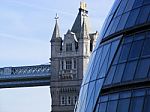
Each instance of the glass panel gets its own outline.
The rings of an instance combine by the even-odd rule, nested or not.
[[[117,64],[120,56],[120,54],[122,50],[122,46],[120,46],[118,50],[114,60],[113,63],[113,64]]]
[[[109,100],[117,100],[119,97],[119,93],[114,93],[116,94],[110,94],[109,96]]]
[[[133,37],[135,36],[132,35],[130,36],[124,37],[124,41],[123,39],[124,44],[127,43],[129,43],[133,41]]]
[[[144,105],[144,109],[143,112],[150,112],[150,96],[146,96]]]
[[[133,80],[134,75],[137,63],[137,61],[133,61],[128,63],[127,63],[124,74],[123,75],[123,79],[121,80],[126,81]]]
[[[99,63],[101,62],[101,58],[103,53],[103,49],[99,48],[100,49],[97,49],[96,57],[94,63],[94,64],[92,68],[92,72],[90,81],[95,80],[97,76],[99,68]]]
[[[150,0],[144,0],[143,4],[150,4]]]
[[[112,28],[110,34],[113,34],[115,32],[120,20],[121,16],[117,17],[114,21],[114,23]]]
[[[129,60],[132,59],[136,58],[140,56],[141,48],[142,50],[143,40],[140,41],[137,41],[133,42],[130,52],[129,56]]]
[[[136,23],[136,24],[140,24],[146,22],[150,12],[150,6],[145,6],[143,7],[142,7],[137,20]]]
[[[116,31],[119,31],[123,29],[126,23],[129,16],[129,12],[128,12],[124,14],[123,14],[121,18],[118,26]]]
[[[120,98],[127,98],[131,97],[131,91],[125,91],[120,93]]]
[[[131,101],[130,107],[130,111],[128,112],[142,112],[143,105],[144,101],[144,97],[136,97],[138,98],[133,98]]]
[[[129,110],[130,99],[123,99],[119,100],[117,112],[128,112]]]
[[[142,56],[149,56],[150,54],[150,39],[146,39],[144,45],[142,53]]]
[[[145,95],[145,89],[137,89],[139,90],[134,90],[132,94],[134,97],[143,96]]]
[[[115,21],[113,20],[115,19],[113,19],[110,24],[105,35],[105,37],[108,36],[112,28]]]
[[[124,12],[126,12],[131,10],[135,1],[136,0],[129,0],[126,7]]]
[[[108,85],[111,84],[113,79],[116,68],[116,66],[112,66],[110,69],[110,70],[105,80],[105,81],[104,85]]]
[[[104,102],[108,101],[108,95],[105,95],[100,97],[100,102]]]
[[[115,17],[121,15],[123,12],[125,8],[128,1],[129,0],[122,0],[118,9],[115,15]]]
[[[133,7],[134,8],[140,7],[142,5],[143,1],[144,0],[135,0]]]
[[[128,28],[134,25],[135,25],[136,20],[139,14],[140,8],[134,10],[132,10],[130,14],[126,24],[125,27],[126,28]]]
[[[150,57],[149,59],[145,59],[141,60],[140,61],[138,65],[137,70],[135,75],[135,79],[144,78],[148,75],[148,71],[150,66]]]
[[[125,63],[117,65],[117,67],[113,81],[113,83],[117,83],[121,82],[122,76],[124,71],[125,65]]]
[[[99,95],[100,90],[102,87],[102,86],[104,79],[100,79],[96,81],[96,83],[95,88],[96,86],[95,90],[94,101],[96,101]]]
[[[100,103],[99,111],[97,112],[106,112],[107,102],[103,103]]]
[[[117,106],[117,101],[110,101],[108,102],[107,111],[105,112],[116,112]]]
[[[141,40],[145,38],[145,32],[143,33],[139,33],[134,36],[134,41],[139,40]]]
[[[122,48],[121,56],[120,57],[119,62],[123,62],[127,60],[129,52],[131,45],[131,43],[127,44],[124,44]]]

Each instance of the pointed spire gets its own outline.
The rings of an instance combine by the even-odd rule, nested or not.
[[[84,14],[88,15],[87,6],[87,5],[84,1],[84,0],[81,1],[83,2],[80,2],[80,6],[78,14],[72,27],[71,32],[75,33],[75,34],[78,40],[80,38],[81,28],[82,28],[83,20],[84,17],[83,16]],[[89,26],[88,22],[87,24],[86,22],[87,26],[88,28]],[[88,20],[88,16],[87,15],[86,20]]]
[[[53,33],[51,41],[52,40],[58,38],[60,38],[60,33],[59,29],[58,20],[59,18],[57,14],[56,15],[55,19],[56,21]]]
[[[81,28],[80,39],[88,39],[89,37],[89,30],[87,26],[87,21],[86,20],[87,16],[85,12],[83,15],[83,23]]]

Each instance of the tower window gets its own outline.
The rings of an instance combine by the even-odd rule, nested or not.
[[[69,95],[67,98],[67,105],[71,105],[71,97]]]
[[[66,52],[71,52],[72,50],[72,45],[73,44],[69,43],[67,44],[66,45]]]
[[[66,68],[67,70],[72,69],[72,60],[70,59],[71,60],[66,60]]]
[[[76,69],[77,63],[76,64],[76,59],[74,59],[74,69]]]
[[[63,96],[62,95],[60,101],[61,105],[65,105],[65,97]]]

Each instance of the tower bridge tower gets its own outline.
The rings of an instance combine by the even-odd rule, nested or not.
[[[92,51],[95,45],[96,37],[97,39],[98,34],[97,32],[93,33],[90,32],[90,29],[88,21],[88,16],[87,5],[85,2],[81,2],[78,14],[72,27],[70,31],[70,28],[64,36],[64,40],[60,35],[60,32],[58,22],[58,18],[56,15],[56,21],[52,37],[50,43],[51,41],[51,65],[54,70],[52,71],[56,72],[51,75],[50,87],[52,100],[52,112],[73,112],[76,101],[77,101],[83,76],[85,71]]]

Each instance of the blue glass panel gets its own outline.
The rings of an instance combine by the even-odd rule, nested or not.
[[[137,41],[133,42],[130,52],[129,56],[129,60],[136,58],[138,58],[140,55],[142,49],[143,43],[144,41],[142,39],[141,41]],[[138,49],[138,50],[137,51],[137,49]]]
[[[124,91],[120,93],[120,98],[130,98],[131,96],[131,91]]]
[[[115,1],[111,10],[111,13],[110,14],[116,13],[115,12],[116,10],[121,1],[122,0],[115,0]]]
[[[150,68],[150,58],[148,59],[144,59],[139,61],[136,73],[135,75],[135,79],[143,78],[147,77],[149,68]]]
[[[110,69],[108,74],[105,80],[105,81],[104,85],[108,85],[111,84],[113,79],[116,68],[116,66],[112,66]]]
[[[123,62],[127,60],[129,52],[131,45],[131,43],[127,43],[129,44],[124,44],[122,48],[121,54],[119,60],[119,62]]]
[[[122,99],[120,100],[119,101],[117,111],[118,112],[128,112],[129,110],[130,99]]]
[[[94,88],[91,95],[90,94],[90,99],[87,99],[86,103],[88,104],[86,107],[86,112],[90,111],[88,110],[93,110],[94,103],[93,105],[94,101]]]
[[[86,105],[88,105],[90,99],[93,99],[94,95],[91,95],[95,93],[93,92],[95,88],[95,81],[92,82],[90,82],[89,85],[87,95],[86,101]],[[93,96],[93,97],[92,98],[92,96]]]
[[[115,32],[121,18],[121,16],[120,16],[116,18],[115,17],[114,23],[111,29],[110,34],[113,34]]]
[[[145,32],[143,33],[139,33],[134,36],[134,41],[139,40],[145,39]]]
[[[123,75],[123,79],[121,80],[125,81],[128,81],[133,80],[134,74],[136,69],[137,63],[137,61],[133,61],[128,63],[127,64],[125,68],[124,74]]]
[[[109,96],[109,100],[117,100],[119,97],[119,93],[114,93],[116,94],[110,94]]]
[[[87,70],[85,74],[84,75],[83,82],[82,80],[82,85],[83,85],[88,82],[89,82],[90,78],[90,75],[87,74],[91,74],[93,65],[94,63],[96,52],[95,50],[90,57],[90,58]]]
[[[105,95],[100,97],[100,102],[104,102],[108,101],[108,95]]]
[[[131,101],[130,107],[130,111],[128,112],[142,112],[143,105],[144,101],[144,97],[136,97],[138,98],[133,98]]]
[[[150,31],[149,31],[147,32],[146,33],[146,38],[150,38]]]
[[[129,0],[126,7],[124,12],[127,12],[131,10],[135,1],[136,0]]]
[[[125,27],[126,28],[128,28],[134,25],[135,25],[136,20],[139,14],[140,8],[134,10],[132,10],[130,14],[126,24]]]
[[[150,10],[150,5],[146,6],[144,6],[142,7],[137,20],[136,23],[137,24],[141,24],[147,21],[147,20],[149,16]]]
[[[144,106],[143,112],[150,112],[150,96],[146,96]]]
[[[120,54],[122,50],[122,46],[120,46],[118,50],[114,60],[113,63],[113,64],[117,64],[119,60]]]
[[[108,35],[109,35],[115,21],[113,20],[115,19],[113,19],[110,24],[105,35],[106,38]]]
[[[109,61],[108,65],[110,65],[114,56],[114,54],[117,52],[115,52],[119,44],[120,40],[119,39],[123,36],[117,36],[120,38],[117,40],[113,41],[111,45],[111,49],[109,57]]]
[[[149,42],[150,44],[150,39],[146,39],[144,43],[143,51],[142,52],[142,56],[150,56],[150,46]]]
[[[109,101],[107,107],[107,111],[105,112],[116,112],[117,106],[117,101]]]
[[[103,103],[100,103],[99,111],[97,112],[106,112],[107,102]]]
[[[131,43],[133,41],[133,37],[135,36],[132,35],[130,36],[124,37],[123,43],[126,44],[127,43]]]
[[[102,86],[104,79],[100,79],[96,81],[96,86],[95,84],[96,89],[95,90],[94,101],[96,101],[99,95],[100,90],[102,87]]]
[[[146,92],[145,89],[137,89],[139,90],[134,90],[132,94],[132,96],[136,97],[143,96],[144,96]]]
[[[125,8],[128,1],[129,0],[122,0],[117,11],[115,15],[115,17],[121,15],[123,13]]]
[[[124,14],[123,14],[121,18],[117,28],[116,31],[120,31],[120,30],[124,29],[126,23],[130,13],[128,12]]]
[[[135,0],[133,7],[134,8],[136,8],[142,6],[143,0]]]
[[[101,62],[101,58],[104,50],[102,48],[98,48],[97,51],[96,56],[96,60],[95,58],[94,64],[92,68],[92,72],[91,76],[90,81],[95,80],[97,76],[99,68],[99,63]]]
[[[143,4],[150,4],[150,0],[144,0]]]
[[[117,67],[113,81],[113,83],[117,83],[121,82],[122,76],[124,71],[125,65],[127,63],[125,63],[117,65]]]

